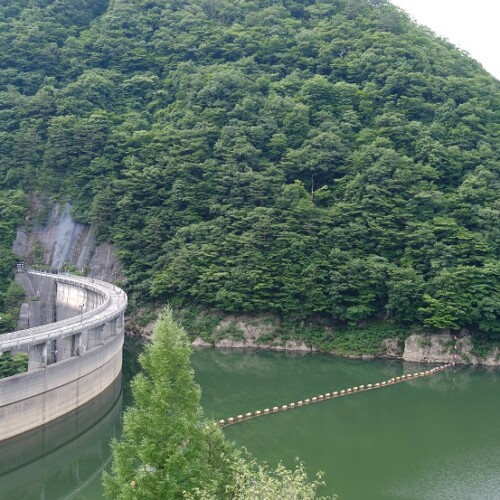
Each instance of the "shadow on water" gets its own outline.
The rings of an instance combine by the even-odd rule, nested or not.
[[[100,474],[110,457],[109,441],[120,433],[122,406],[122,385],[120,376],[108,389],[88,403],[73,412],[42,427],[1,443],[0,448],[0,498],[8,500],[22,498],[71,498],[78,489]]]

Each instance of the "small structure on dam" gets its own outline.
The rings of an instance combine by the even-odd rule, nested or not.
[[[24,277],[44,299],[39,305],[39,317],[43,317],[44,325],[0,335],[0,353],[24,351],[29,353],[28,372],[0,380],[0,442],[52,421],[77,409],[103,392],[121,375],[124,328],[124,314],[127,303],[127,296],[120,288],[102,281],[76,276],[28,271]]]

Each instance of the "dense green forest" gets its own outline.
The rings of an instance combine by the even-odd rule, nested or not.
[[[0,7],[0,186],[4,197],[22,191],[47,198],[71,199],[78,220],[94,223],[98,239],[114,242],[128,277],[129,292],[136,300],[169,300],[175,305],[199,305],[226,311],[269,312],[300,319],[320,316],[346,325],[375,320],[424,325],[430,328],[467,328],[488,337],[500,338],[499,189],[500,84],[465,54],[408,19],[404,13],[383,0],[12,0]],[[10,225],[1,240],[10,247]]]
[[[16,266],[16,258],[12,250],[12,243],[16,234],[16,228],[22,223],[27,207],[25,196],[21,190],[0,190],[0,334],[13,330],[17,324],[18,308],[18,304],[24,296],[22,288],[13,281],[12,276],[13,270]],[[0,379],[2,375],[2,369],[0,366]]]

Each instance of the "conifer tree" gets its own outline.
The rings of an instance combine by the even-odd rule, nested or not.
[[[125,412],[122,440],[113,442],[113,464],[111,473],[104,476],[105,492],[114,499],[148,498],[167,499],[182,498],[184,493],[197,487],[207,489],[221,497],[230,476],[229,470],[233,449],[225,440],[220,430],[215,425],[206,425],[200,405],[200,390],[194,379],[190,361],[190,347],[184,330],[174,321],[171,310],[167,308],[160,316],[153,337],[153,342],[146,346],[140,357],[142,372],[135,377],[132,383],[134,405]]]
[[[122,439],[112,442],[113,460],[111,472],[105,473],[103,478],[106,495],[114,499],[153,499],[222,500],[227,499],[244,500],[255,498],[270,500],[281,498],[301,500],[315,499],[317,488],[321,485],[319,473],[316,480],[309,481],[303,465],[299,462],[295,469],[288,470],[281,464],[274,470],[265,464],[260,464],[245,451],[237,449],[227,441],[216,424],[205,421],[200,404],[200,387],[195,383],[190,361],[191,350],[185,331],[174,321],[171,308],[167,308],[161,313],[153,335],[153,341],[145,349],[139,360],[143,371],[133,379],[132,388],[134,403],[125,413]]]

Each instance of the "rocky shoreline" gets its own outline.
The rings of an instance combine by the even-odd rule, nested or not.
[[[403,361],[437,363],[448,363],[455,362],[459,364],[465,364],[491,366],[500,366],[500,351],[498,347],[493,348],[486,357],[482,358],[474,354],[472,339],[470,335],[466,334],[459,336],[456,341],[457,350],[453,350],[455,342],[454,335],[447,333],[435,335],[412,335],[407,338],[405,344],[405,348],[402,357]]]
[[[482,358],[474,354],[471,335],[464,333],[460,335],[456,341],[451,333],[432,334],[414,334],[407,337],[404,346],[400,340],[392,338],[385,339],[379,352],[375,354],[347,354],[338,352],[334,350],[322,350],[307,345],[303,341],[295,340],[283,340],[277,337],[270,342],[259,340],[274,330],[272,324],[267,317],[263,321],[259,321],[253,316],[229,316],[220,321],[216,328],[214,338],[209,341],[197,336],[192,342],[192,346],[196,348],[241,349],[259,349],[308,353],[313,352],[322,352],[354,359],[398,359],[409,362],[422,363],[454,363],[466,365],[480,365],[494,367],[500,367],[500,351],[498,347],[491,350],[486,357]],[[136,333],[148,339],[156,322],[151,322],[147,326],[135,330]],[[457,349],[453,349],[456,343]]]
[[[333,351],[323,351],[309,347],[304,342],[288,341],[282,345],[257,343],[252,339],[246,340],[223,339],[213,342],[204,341],[201,337],[197,337],[192,343],[193,347],[200,348],[240,348],[265,349],[279,351],[322,352],[354,359],[400,359],[404,361],[420,363],[450,363],[492,366],[500,366],[500,352],[498,348],[493,349],[486,358],[480,358],[472,353],[472,344],[470,336],[464,336],[457,341],[459,346],[456,356],[450,345],[454,338],[449,334],[443,334],[432,336],[420,334],[414,334],[407,338],[403,349],[397,347],[397,340],[388,338],[384,343],[384,351],[374,355],[365,354],[361,355],[351,354],[346,355]]]

